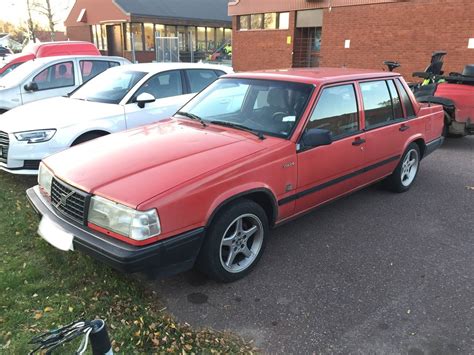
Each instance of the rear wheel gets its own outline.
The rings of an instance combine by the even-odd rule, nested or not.
[[[199,269],[215,280],[222,282],[232,282],[242,278],[252,271],[263,253],[268,232],[268,220],[264,210],[261,206],[254,202],[249,200],[239,200],[228,207],[221,213],[218,214],[210,226],[204,243],[200,253],[197,265]]]
[[[420,149],[416,143],[411,143],[406,150],[401,159],[397,167],[392,174],[387,178],[386,183],[388,188],[393,191],[401,193],[402,192],[408,191],[414,182],[418,173],[421,158]]]

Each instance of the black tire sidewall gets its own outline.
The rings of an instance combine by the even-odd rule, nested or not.
[[[245,199],[241,199],[227,206],[214,217],[206,233],[205,239],[198,258],[197,267],[202,271],[215,280],[221,282],[232,282],[241,279],[251,272],[257,264],[263,254],[266,244],[266,240],[268,236],[269,228],[267,215],[261,206],[253,201]],[[235,219],[244,214],[252,214],[256,216],[262,224],[264,233],[262,245],[256,258],[248,268],[238,273],[232,273],[226,270],[222,265],[220,259],[220,249],[223,236],[228,227]]]
[[[410,143],[401,158],[400,161],[395,170],[388,180],[389,187],[392,191],[399,192],[405,192],[409,190],[416,180],[420,167],[421,157],[421,153],[418,144],[414,143]],[[418,155],[417,170],[416,174],[412,182],[407,186],[403,185],[401,179],[402,167],[403,163],[408,153],[412,150],[416,150]]]

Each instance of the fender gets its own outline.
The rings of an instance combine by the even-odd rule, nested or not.
[[[425,96],[417,98],[417,101],[423,103],[430,103],[442,105],[443,107],[451,109],[455,109],[455,102],[450,99],[442,97],[432,96]]]
[[[261,183],[252,183],[250,184],[240,185],[226,191],[215,199],[209,208],[206,214],[206,229],[212,220],[222,207],[236,199],[258,192],[263,192],[271,199],[273,207],[272,215],[273,217],[271,221],[269,221],[270,225],[273,225],[276,220],[278,216],[278,207],[276,195],[272,189],[268,185]]]

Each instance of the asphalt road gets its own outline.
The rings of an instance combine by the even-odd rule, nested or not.
[[[474,137],[458,139],[449,139],[442,148],[423,161],[416,183],[407,194],[394,194],[374,186],[331,204],[273,231],[264,255],[255,271],[246,278],[236,283],[224,285],[209,281],[195,271],[149,284],[167,304],[169,311],[181,321],[196,327],[208,327],[219,330],[230,330],[250,339],[265,352],[291,353],[420,354],[474,354],[474,189],[467,188],[474,185]]]

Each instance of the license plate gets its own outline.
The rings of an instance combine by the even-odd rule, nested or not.
[[[53,246],[58,249],[64,251],[74,251],[73,242],[74,236],[71,234],[65,231],[60,227],[49,219],[48,217],[44,216],[41,221],[38,230],[38,234],[45,240]]]

